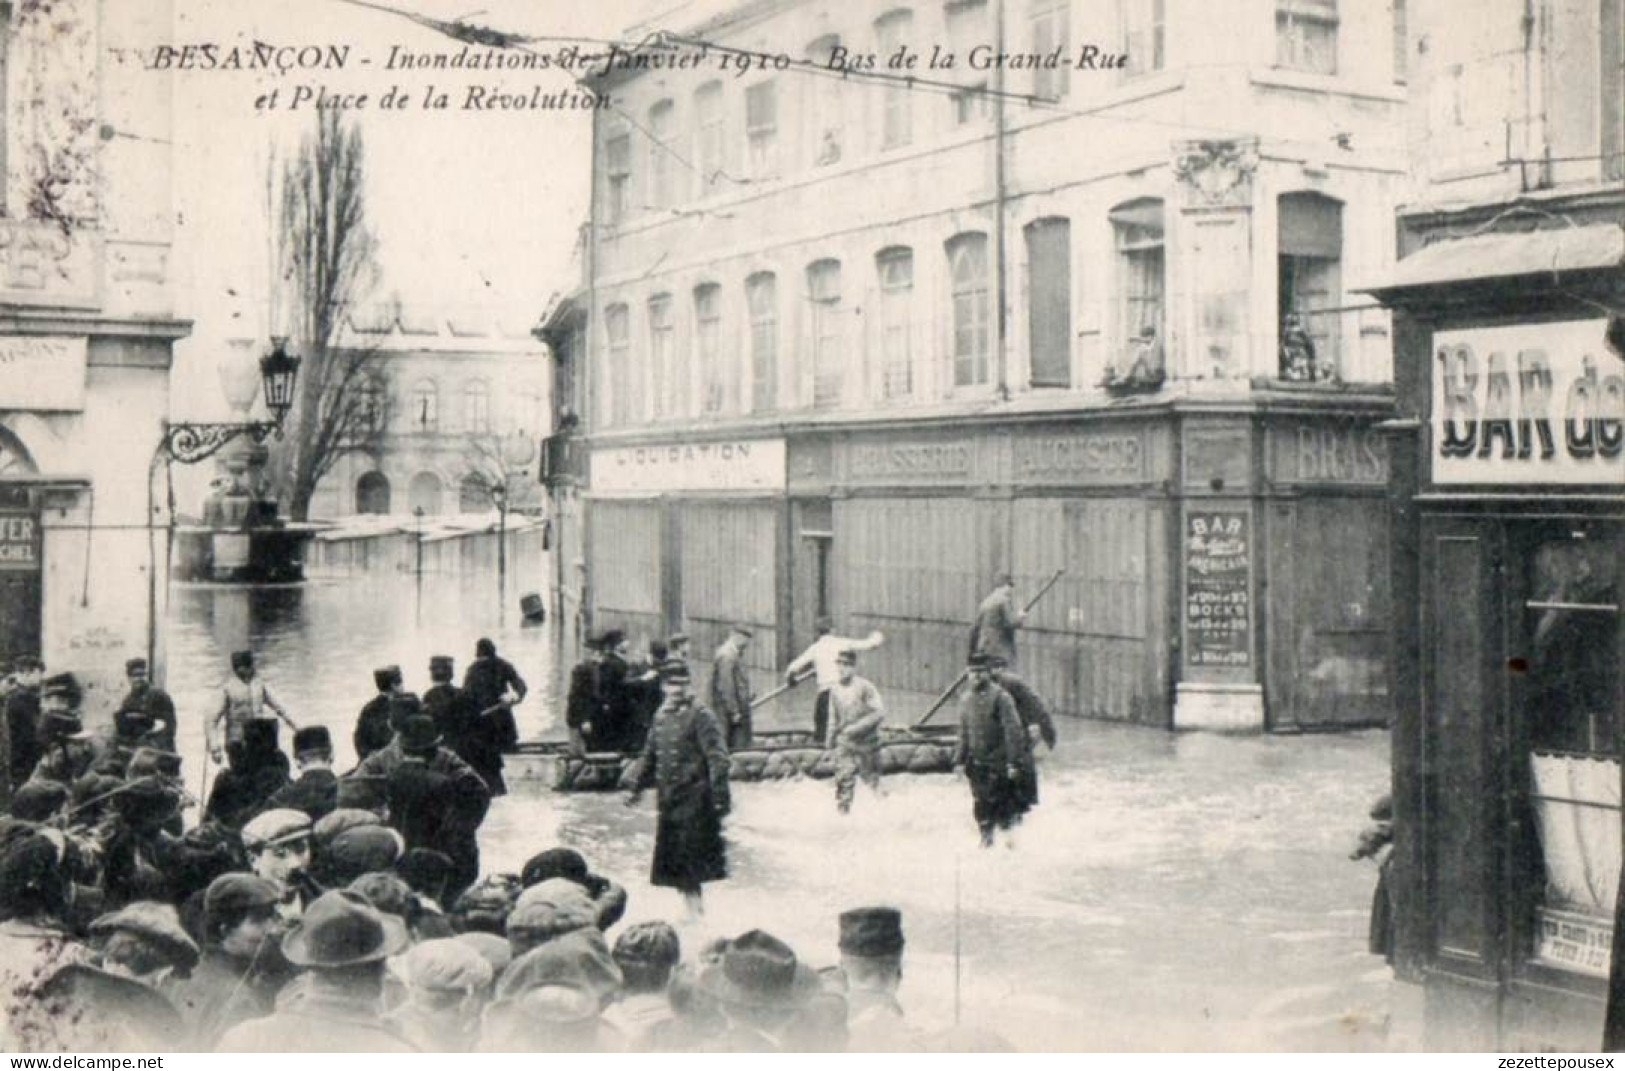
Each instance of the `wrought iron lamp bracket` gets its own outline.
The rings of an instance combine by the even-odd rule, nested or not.
[[[195,464],[212,456],[238,436],[248,436],[257,444],[262,444],[274,434],[281,436],[280,425],[275,422],[245,422],[241,423],[176,423],[167,425],[163,445],[165,453],[173,460],[185,464]]]

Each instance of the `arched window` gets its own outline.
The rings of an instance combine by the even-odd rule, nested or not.
[[[705,284],[696,288],[693,293],[695,325],[695,356],[702,384],[702,413],[716,414],[724,411],[730,378],[722,366],[720,330],[721,316],[720,285]]]
[[[467,432],[480,434],[490,432],[490,388],[484,380],[476,379],[465,384],[463,391],[464,425]]]
[[[884,399],[906,398],[913,394],[911,331],[914,283],[913,251],[906,247],[891,247],[881,251],[875,259],[879,286],[879,333],[881,368],[881,392]]]
[[[892,82],[881,92],[882,115],[880,126],[880,146],[884,150],[908,145],[912,139],[912,111],[915,94],[909,85]],[[913,23],[912,13],[906,9],[898,9],[883,14],[874,24],[876,41],[881,63],[904,47],[912,47],[910,40]]]
[[[648,112],[649,147],[648,188],[650,208],[668,209],[676,203],[675,170],[672,141],[675,136],[675,107],[672,100],[665,99],[655,103]]]
[[[981,385],[988,382],[989,366],[989,307],[987,241],[985,234],[973,232],[956,236],[945,243],[951,284],[952,351],[954,384],[959,387]]]
[[[409,416],[409,429],[416,432],[433,432],[438,430],[438,386],[433,379],[418,380],[412,390]]]
[[[770,271],[752,274],[746,281],[746,295],[750,325],[750,340],[752,379],[752,409],[759,412],[776,409],[778,376],[777,372],[778,332],[776,278]]]
[[[675,327],[671,295],[661,294],[649,299],[648,311],[650,346],[649,355],[651,416],[658,419],[669,413],[682,413],[682,407],[675,395],[680,394],[673,372],[675,352]]]
[[[1116,251],[1115,291],[1117,308],[1116,351],[1126,359],[1118,362],[1127,368],[1143,356],[1147,373],[1158,373],[1163,367],[1164,341],[1165,270],[1163,201],[1152,198],[1143,198],[1124,203],[1110,210],[1109,217],[1113,225]]]
[[[1297,382],[1338,379],[1340,360],[1339,306],[1343,305],[1341,287],[1342,206],[1338,201],[1315,192],[1298,192],[1281,195],[1278,201],[1278,294],[1280,342],[1279,351],[1280,377]]]
[[[437,474],[430,472],[420,472],[412,477],[408,489],[410,509],[415,513],[420,510],[426,515],[435,515],[441,513],[442,505],[443,482]]]
[[[616,304],[605,309],[606,359],[607,364],[609,423],[613,426],[624,426],[639,418],[642,406],[641,382],[630,358],[629,337],[629,310],[625,304]]]
[[[813,403],[815,407],[830,407],[840,404],[843,382],[841,266],[839,260],[827,259],[815,262],[807,268],[808,299],[811,306],[813,377]]]
[[[722,182],[721,174],[725,168],[725,129],[722,86],[718,80],[701,85],[694,93],[695,151],[695,163],[700,175],[701,195],[717,192]]]
[[[631,216],[631,136],[629,131],[617,128],[606,135],[604,143],[604,168],[605,180],[604,223],[609,226],[616,226]]]
[[[357,481],[355,490],[356,512],[360,514],[385,515],[391,512],[391,491],[389,479],[382,472],[372,471],[362,475]]]

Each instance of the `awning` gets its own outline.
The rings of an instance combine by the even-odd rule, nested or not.
[[[1378,296],[1417,288],[1587,270],[1617,268],[1625,263],[1625,228],[1615,224],[1593,224],[1559,227],[1519,233],[1492,233],[1436,242],[1399,261],[1388,281],[1356,289]]]

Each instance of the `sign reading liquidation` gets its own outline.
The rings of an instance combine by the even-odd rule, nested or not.
[[[591,488],[596,493],[651,493],[692,491],[782,491],[787,478],[786,447],[784,439],[769,439],[606,448],[593,451],[591,458]]]
[[[1604,345],[1605,319],[1437,332],[1433,338],[1432,479],[1441,484],[1554,484],[1585,485],[1625,483],[1625,360]]]

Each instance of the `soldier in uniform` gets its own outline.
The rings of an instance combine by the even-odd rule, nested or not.
[[[364,705],[359,714],[352,738],[358,761],[364,760],[372,754],[388,745],[393,736],[390,715],[391,698],[405,692],[403,675],[399,666],[391,665],[373,670],[373,677],[377,694]]]
[[[267,809],[293,809],[307,814],[313,822],[319,820],[337,808],[338,780],[333,770],[334,755],[330,733],[325,726],[307,726],[295,732],[293,743],[294,759],[299,771],[298,778],[271,796],[265,805]]]
[[[479,876],[479,852],[477,833],[489,807],[491,792],[479,774],[452,751],[442,746],[432,720],[424,714],[407,719],[397,741],[402,760],[389,775],[386,790],[391,824],[401,835],[407,847],[437,850],[452,860],[454,870],[448,882],[447,898],[453,900]]]
[[[1016,663],[1016,630],[1026,621],[1026,612],[1017,608],[1014,603],[1014,583],[1011,574],[1004,572],[996,576],[994,590],[980,603],[970,635],[968,655],[982,654],[1003,657],[1011,666]]]
[[[896,995],[902,979],[904,942],[900,911],[884,906],[851,909],[839,915],[839,945],[841,968],[848,982],[850,1052],[891,1052],[924,1051],[921,1038],[908,1025]]]
[[[742,658],[754,634],[745,625],[734,625],[727,638],[717,651],[713,663],[709,691],[710,704],[727,728],[729,750],[749,747],[752,741],[751,707],[752,691]]]
[[[150,682],[148,661],[137,656],[126,661],[126,674],[129,690],[120,703],[119,711],[137,710],[146,714],[156,727],[152,745],[168,751],[175,751],[176,712],[173,700],[166,692]]]
[[[829,690],[828,714],[829,723],[825,746],[836,751],[835,783],[838,809],[842,815],[850,812],[857,780],[860,776],[877,794],[882,794],[879,762],[880,730],[885,718],[883,703],[877,688],[866,679],[855,676],[856,654],[846,649],[837,655],[837,679]]]
[[[1008,663],[1002,657],[994,656],[988,660],[993,681],[1009,694],[1024,728],[1026,744],[1021,763],[1022,771],[1021,800],[1023,813],[1037,805],[1039,798],[1036,752],[1037,741],[1041,740],[1052,753],[1058,740],[1053,719],[1046,703],[1021,677],[1008,667]]]
[[[703,914],[702,885],[728,876],[721,821],[730,810],[729,759],[721,722],[714,713],[693,701],[692,682],[687,665],[673,658],[659,669],[664,698],[640,755],[624,772],[621,783],[628,806],[635,805],[645,788],[656,785],[658,818],[650,883],[680,890],[691,918]]]
[[[974,815],[984,847],[992,846],[995,830],[1009,828],[1020,813],[1021,785],[1021,758],[1026,749],[1026,736],[1010,696],[991,680],[987,655],[976,654],[968,660],[969,686],[961,695],[959,736],[953,766],[964,767],[972,790]]]

